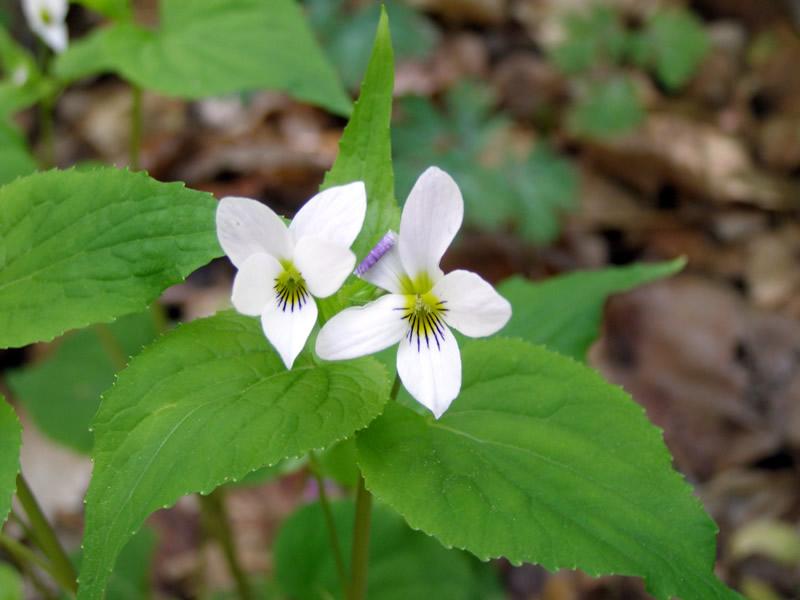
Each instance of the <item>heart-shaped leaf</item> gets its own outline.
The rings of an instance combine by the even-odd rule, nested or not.
[[[521,341],[497,339],[468,343],[462,350],[464,381],[460,395],[440,421],[393,403],[369,428],[357,436],[358,459],[369,490],[403,515],[411,526],[437,537],[444,545],[467,549],[483,559],[504,556],[513,562],[535,562],[549,569],[579,568],[592,575],[619,574],[644,576],[648,591],[658,599],[737,598],[713,574],[716,528],[681,476],[673,470],[659,431],[646,420],[643,410],[620,389],[607,383],[595,372],[567,358]]]
[[[172,504],[182,496],[194,492],[208,493],[222,483],[243,478],[253,470],[330,445],[364,427],[380,413],[389,395],[389,379],[384,368],[372,357],[347,362],[317,364],[310,352],[302,353],[290,372],[266,341],[258,320],[227,312],[181,326],[166,334],[132,360],[103,400],[95,420],[94,471],[86,500],[85,553],[79,580],[79,599],[101,599],[112,566],[121,548],[152,511]]]
[[[0,314],[0,347],[16,347],[39,341],[47,341],[69,329],[112,320],[126,314],[142,310],[166,288],[183,280],[188,274],[221,254],[216,237],[214,218],[216,202],[210,194],[188,189],[177,183],[160,183],[144,174],[108,168],[85,171],[51,171],[30,175],[0,188]]]

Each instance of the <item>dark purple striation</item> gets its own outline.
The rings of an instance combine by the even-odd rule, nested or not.
[[[355,270],[355,274],[359,276],[363,275],[371,268],[389,251],[393,248],[397,241],[397,234],[392,231],[388,231],[383,237],[368,254]]]

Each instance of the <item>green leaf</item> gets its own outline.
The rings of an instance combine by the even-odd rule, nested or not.
[[[369,490],[404,516],[410,526],[437,537],[444,545],[467,549],[483,559],[503,556],[515,563],[534,562],[550,570],[577,567],[594,576],[612,573],[644,577],[649,592],[657,598],[737,598],[713,576],[716,528],[681,476],[673,470],[659,431],[648,422],[642,409],[620,389],[605,382],[596,372],[565,357],[518,340],[471,341],[462,348],[463,382],[460,395],[440,421],[390,402],[381,417],[357,437],[358,459]]]
[[[334,480],[341,485],[353,488],[357,485],[359,473],[356,457],[356,450],[354,438],[348,438],[326,449],[317,456],[317,460],[321,475]],[[395,369],[394,365],[391,365],[391,371]]]
[[[439,109],[427,98],[411,96],[401,99],[399,115],[393,130],[393,145],[399,198],[405,199],[419,175],[429,166],[438,165],[452,175],[458,182],[467,205],[466,217],[478,219],[493,226],[504,221],[510,213],[505,197],[496,193],[498,180],[493,171],[482,164],[482,156],[488,145],[510,124],[506,116],[498,115],[494,108],[494,99],[485,86],[472,82],[462,82],[447,93],[443,109]],[[491,202],[482,199],[491,196]],[[472,210],[477,206],[481,211]]]
[[[652,264],[638,264],[622,267],[615,267],[594,271],[580,271],[538,282],[532,282],[520,277],[511,278],[499,284],[498,291],[511,302],[513,308],[511,320],[502,331],[502,335],[518,337],[533,343],[546,345],[550,349],[584,362],[589,347],[599,335],[603,306],[610,295],[627,291],[633,288],[677,273],[685,266],[685,259],[677,259],[672,261]]]
[[[105,16],[115,19],[129,19],[132,15],[132,9],[129,0],[73,0],[74,3],[80,4],[88,8]]]
[[[373,507],[370,538],[367,597],[373,600],[406,600],[412,598],[449,598],[467,600],[480,598],[476,593],[477,578],[466,555],[457,551],[447,550],[431,538],[409,529],[401,517],[382,506]],[[342,598],[341,589],[329,543],[328,533],[321,504],[315,503],[301,508],[286,520],[279,531],[274,548],[276,576],[277,582],[283,592],[295,600],[319,600],[323,598]],[[350,549],[353,537],[354,503],[348,499],[331,503],[331,509],[340,543],[346,570],[350,569]]]
[[[669,90],[677,90],[689,81],[705,57],[710,47],[708,36],[698,17],[688,10],[680,8],[672,8],[656,12],[648,23],[645,35],[649,46],[657,77]]]
[[[511,196],[514,200],[514,220],[517,230],[522,237],[535,243],[544,244],[554,241],[559,235],[561,228],[560,218],[562,214],[576,208],[579,194],[579,177],[576,169],[569,160],[561,156],[544,144],[538,144],[527,160],[519,162],[510,166],[504,179],[511,188]],[[484,206],[489,203],[484,200]]]
[[[550,50],[550,56],[558,67],[567,74],[572,75],[584,72],[599,64],[608,63],[616,63],[622,59],[627,45],[627,34],[615,9],[597,3],[587,11],[571,13],[567,15],[564,21],[565,39]]]
[[[38,341],[47,341],[69,329],[112,320],[119,316],[141,310],[169,286],[179,282],[190,273],[221,254],[216,237],[214,219],[216,203],[210,194],[187,189],[180,183],[166,184],[155,181],[145,174],[107,168],[84,172],[55,170],[22,178],[0,188],[0,314],[0,347],[15,347]]]
[[[317,364],[309,350],[302,354],[289,372],[265,339],[258,320],[228,312],[181,326],[161,338],[135,358],[119,375],[114,387],[105,395],[95,420],[94,473],[86,498],[85,558],[80,575],[79,600],[101,599],[110,567],[125,542],[152,511],[173,504],[179,497],[194,492],[208,493],[222,483],[241,479],[251,471],[335,442],[364,427],[380,413],[390,391],[386,370],[372,357],[346,362]]]
[[[0,70],[3,74],[3,78],[0,82],[0,123],[4,123],[15,113],[32,105],[54,90],[54,84],[42,75],[33,56],[27,50],[17,43],[5,29],[0,26]]]
[[[394,193],[394,180],[392,164],[390,126],[393,99],[394,63],[389,25],[385,10],[382,10],[369,63],[362,84],[359,98],[354,107],[352,115],[340,139],[338,156],[332,168],[327,172],[321,189],[361,180],[365,183],[368,203],[364,224],[352,248],[358,259],[362,259],[389,229],[398,229],[400,215]],[[323,322],[347,306],[358,301],[365,302],[370,300],[376,288],[359,279],[351,277],[348,283],[335,295],[320,301],[318,305]]]
[[[112,385],[115,373],[157,335],[152,316],[148,311],[124,317],[109,325],[82,330],[68,334],[57,345],[51,355],[41,362],[7,374],[7,382],[16,397],[25,407],[39,429],[53,439],[81,453],[87,454],[91,451],[93,438],[90,432],[90,423],[98,408],[101,394]]]
[[[508,119],[493,110],[493,100],[484,87],[469,83],[462,83],[446,94],[444,110],[438,110],[428,99],[413,97],[402,98],[400,116],[393,133],[397,179],[401,197],[405,197],[419,174],[430,165],[438,165],[452,175],[458,183],[465,200],[465,220],[471,225],[486,230],[507,230],[510,225],[522,237],[534,243],[548,243],[557,237],[560,231],[560,215],[575,207],[578,197],[578,173],[571,163],[544,144],[540,144],[526,157],[501,156],[503,161],[486,166],[484,156],[500,134],[509,128]]]
[[[131,538],[120,554],[108,585],[107,598],[117,600],[143,600],[151,597],[150,588],[150,575],[156,543],[156,535],[150,528],[144,528]]]
[[[584,94],[570,110],[568,117],[569,128],[576,134],[591,138],[607,138],[626,133],[638,127],[645,117],[645,111],[633,82],[628,77],[623,76],[592,83],[584,90]]]
[[[0,600],[24,600],[23,589],[23,582],[18,572],[7,563],[0,562]]]
[[[11,507],[11,500],[16,488],[16,478],[20,470],[19,455],[21,444],[21,426],[15,412],[0,393],[0,526],[5,522]]]
[[[350,102],[332,68],[326,61],[305,22],[302,12],[294,0],[191,0],[161,0],[160,28],[154,31],[144,29],[131,23],[121,23],[102,29],[71,45],[55,62],[55,74],[68,81],[107,71],[115,72],[144,88],[179,97],[193,99],[261,89],[284,90],[299,99],[320,105],[345,116],[350,110]]]
[[[20,176],[29,174],[35,171],[37,167],[36,161],[28,150],[23,137],[11,127],[4,124],[0,120],[0,186],[9,182]]]
[[[120,553],[113,571],[109,580],[106,596],[109,600],[146,600],[152,597],[150,579],[150,573],[157,541],[155,532],[147,527],[142,527],[128,542]],[[78,553],[73,561],[79,569],[82,559],[82,553]],[[68,600],[69,596],[62,595],[63,600]]]
[[[368,200],[368,206],[364,225],[352,249],[360,260],[390,228],[397,228],[399,223],[399,212],[395,199],[391,152],[390,128],[394,74],[393,52],[387,14],[382,10],[368,67],[362,83],[360,95],[339,143],[339,153],[333,166],[326,175],[322,187],[326,188],[360,180],[365,182]]]
[[[348,89],[355,89],[362,78],[367,66],[375,29],[380,17],[381,7],[376,2],[355,11],[345,10],[343,3],[332,0],[316,0],[309,3],[309,19],[331,60],[336,66]],[[392,38],[397,60],[423,58],[429,55],[438,41],[439,32],[427,17],[406,5],[399,3],[389,3],[386,8],[392,27]]]

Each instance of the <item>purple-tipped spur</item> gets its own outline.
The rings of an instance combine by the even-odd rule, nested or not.
[[[354,272],[358,276],[362,276],[370,269],[388,252],[394,247],[397,242],[397,234],[392,231],[388,231],[378,243],[373,248],[357,267]]]

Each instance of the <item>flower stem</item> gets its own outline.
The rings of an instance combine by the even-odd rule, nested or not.
[[[218,488],[208,495],[200,497],[201,506],[203,513],[205,524],[211,534],[216,538],[222,549],[230,572],[236,583],[238,594],[242,600],[253,600],[254,596],[246,575],[239,562],[235,549],[233,538],[224,507],[224,493],[222,488]]]
[[[319,500],[321,506],[328,531],[330,544],[332,549],[341,587],[345,598],[347,595],[347,575],[335,524],[325,488],[323,479],[320,473],[319,464],[313,451],[310,451],[309,456],[311,471],[317,483]]]
[[[47,588],[38,577],[34,568],[36,566],[54,578],[50,565],[37,554],[24,545],[13,538],[1,532],[0,533],[0,547],[4,548],[20,572],[27,576],[39,592],[43,598],[52,598],[53,594]]]
[[[372,496],[366,488],[363,474],[359,473],[359,478],[357,486],[355,516],[352,551],[351,574],[350,586],[348,596],[348,600],[364,600],[366,597],[368,561],[372,505]],[[400,384],[400,377],[396,374],[390,393],[390,401],[395,401],[399,392]]]
[[[39,102],[39,127],[40,163],[43,169],[49,169],[55,166],[54,118],[54,108],[55,100],[48,95]]]
[[[0,546],[4,548],[8,553],[12,557],[21,564],[33,565],[37,566],[55,578],[55,576],[49,564],[40,556],[23,544],[4,533],[0,532]]]
[[[356,509],[353,538],[351,582],[349,598],[353,600],[363,600],[366,596],[368,557],[371,519],[372,495],[366,490],[363,476],[359,475],[356,499]]]
[[[142,132],[142,88],[136,84],[131,83],[131,91],[132,97],[129,148],[129,165],[132,170],[139,170],[140,166],[140,152]]]
[[[95,332],[101,344],[109,359],[113,363],[116,370],[119,371],[125,368],[127,364],[127,354],[109,326],[104,323],[99,323],[94,326]]]
[[[49,560],[53,577],[60,585],[73,594],[77,592],[77,577],[73,566],[49,523],[45,517],[24,476],[20,473],[17,478],[17,496],[26,513],[34,539]]]

